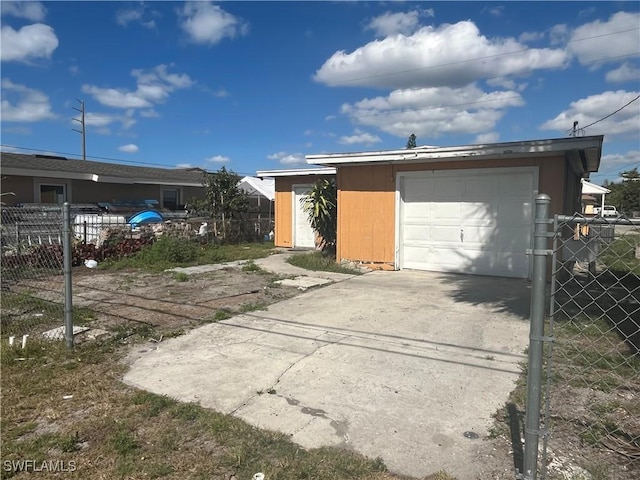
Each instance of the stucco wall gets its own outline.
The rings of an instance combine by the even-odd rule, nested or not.
[[[550,210],[552,214],[559,213],[571,214],[575,208],[575,191],[566,191],[565,184],[579,182],[579,178],[570,170],[564,155],[521,159],[502,159],[446,161],[426,164],[382,165],[371,165],[340,167],[338,171],[338,239],[337,260],[342,259],[389,267],[394,265],[395,257],[395,202],[396,174],[400,172],[434,170],[444,170],[483,168],[499,168],[519,166],[539,166],[539,193],[548,193],[551,197]]]

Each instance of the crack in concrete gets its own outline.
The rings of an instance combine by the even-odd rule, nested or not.
[[[265,392],[275,391],[275,388],[286,373],[287,373],[295,366],[307,358],[313,355],[326,346],[334,345],[341,342],[349,337],[349,336],[337,334],[342,337],[337,340],[329,342],[318,341],[318,338],[326,334],[332,333],[327,331],[323,331],[315,337],[314,336],[313,342],[320,342],[324,344],[318,346],[312,351],[302,356],[293,362],[286,368],[283,371],[272,385],[272,386],[265,390]],[[238,406],[229,412],[227,413],[230,415],[234,414],[247,405],[256,397],[263,394],[263,390],[252,395]]]

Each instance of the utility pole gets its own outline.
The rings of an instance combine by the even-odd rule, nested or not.
[[[77,101],[80,103],[80,108],[72,107],[75,110],[81,113],[80,119],[74,117],[72,120],[79,122],[81,126],[81,130],[73,129],[75,131],[81,134],[82,140],[82,156],[83,160],[86,160],[86,141],[85,118],[85,102],[78,99]]]
[[[573,123],[572,134],[573,137],[576,137],[578,124],[578,121],[574,121]]]

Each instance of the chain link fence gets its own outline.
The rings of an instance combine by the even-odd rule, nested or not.
[[[1,308],[2,337],[19,337],[23,335],[37,333],[62,324],[64,312],[64,299],[57,285],[63,286],[63,211],[61,206],[39,207],[2,207],[1,212],[0,236],[1,252],[1,279],[2,285]]]
[[[525,461],[524,478],[528,480],[543,479],[617,480],[640,478],[640,220],[575,215],[538,218],[536,227],[543,226],[537,238],[541,242],[533,253],[544,257],[541,270],[551,267],[542,285],[543,293],[533,279],[532,328],[528,370],[527,425],[525,432]],[[549,315],[541,315],[540,329],[536,332],[534,311],[548,301]]]

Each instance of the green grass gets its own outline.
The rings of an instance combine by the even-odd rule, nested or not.
[[[353,274],[357,275],[362,274],[362,271],[342,266],[336,262],[335,257],[327,255],[321,252],[309,252],[311,253],[297,254],[293,255],[287,259],[287,262],[295,266],[309,270],[316,271],[325,271],[338,273]]]
[[[613,242],[602,250],[600,256],[600,260],[611,270],[621,272],[629,272],[640,276],[640,259],[635,258],[635,248],[640,245],[640,235],[632,234],[628,234],[621,237],[616,238]]]
[[[250,261],[243,265],[242,267],[242,271],[247,272],[264,274],[269,273],[260,266],[256,264],[251,260]]]
[[[106,260],[100,263],[99,268],[119,270],[133,268],[155,272],[159,272],[176,267],[183,267],[196,265],[215,264],[239,260],[248,260],[265,257],[273,253],[273,242],[255,243],[246,243],[235,245],[202,245],[198,242],[169,237],[161,237],[152,245],[144,248],[133,256],[114,260]]]

